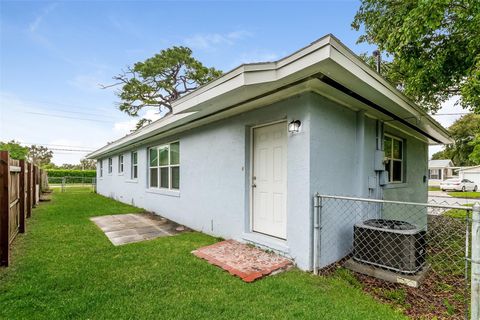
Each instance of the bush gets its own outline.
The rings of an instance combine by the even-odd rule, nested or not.
[[[47,172],[49,177],[96,177],[96,170],[77,170],[57,169],[48,169],[46,170]]]

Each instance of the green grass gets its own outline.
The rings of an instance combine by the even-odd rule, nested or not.
[[[433,186],[429,186],[428,189],[428,191],[439,191],[442,190],[438,187]]]
[[[447,211],[443,214],[446,216],[453,218],[465,219],[468,211],[467,210],[455,209],[451,209]],[[462,206],[473,207],[473,204],[466,204]],[[471,215],[472,214],[469,214],[469,218]]]
[[[54,192],[52,201],[36,208],[28,222],[26,235],[19,235],[15,241],[11,266],[0,270],[0,319],[255,319],[406,319],[399,311],[378,302],[363,292],[360,285],[347,274],[328,277],[319,277],[295,269],[248,284],[220,269],[192,255],[191,250],[217,242],[215,238],[196,232],[116,247],[112,245],[102,232],[88,218],[93,216],[137,212],[141,210],[89,192],[71,193]]]
[[[448,192],[448,195],[453,196],[451,197],[463,198],[480,199],[480,192]]]

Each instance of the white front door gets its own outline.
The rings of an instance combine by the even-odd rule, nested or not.
[[[252,226],[253,231],[262,233],[276,237],[286,239],[286,222],[287,168],[287,126],[285,122],[253,128],[253,145],[252,149],[253,153],[252,180]]]

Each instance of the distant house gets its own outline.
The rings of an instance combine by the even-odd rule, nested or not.
[[[451,144],[448,133],[442,126],[377,73],[332,35],[328,35],[275,62],[244,64],[175,101],[171,114],[93,152],[88,157],[98,160],[97,190],[100,194],[147,209],[196,230],[220,237],[234,239],[274,250],[294,259],[298,267],[305,270],[311,269],[313,262],[313,197],[315,193],[422,202],[427,202],[428,144]],[[347,255],[353,229],[353,223],[338,218],[338,225],[329,231],[339,240],[333,245],[322,243],[320,260],[322,267]]]
[[[454,165],[452,161],[448,159],[443,159],[439,160],[430,160],[428,164],[429,176],[428,175],[429,181],[429,186],[439,186],[441,181],[454,177]]]
[[[467,179],[473,182],[478,186],[480,187],[480,166],[475,166],[471,167],[466,167],[459,170],[459,177],[462,179]]]

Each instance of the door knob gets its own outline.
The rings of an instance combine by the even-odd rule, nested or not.
[[[252,184],[252,188],[256,188],[256,184]]]

